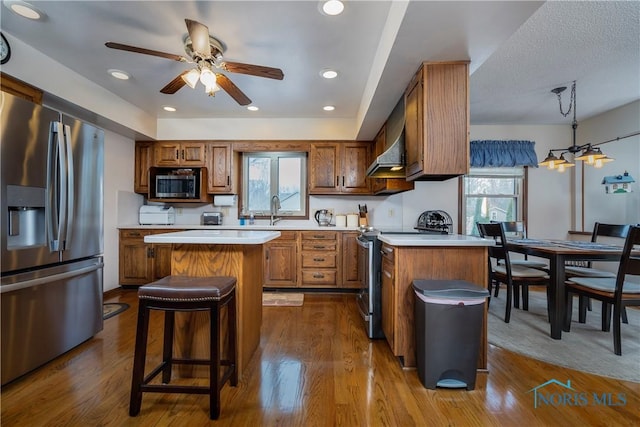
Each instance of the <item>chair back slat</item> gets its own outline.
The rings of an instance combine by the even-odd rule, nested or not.
[[[508,263],[508,252],[506,249],[505,240],[506,240],[503,229],[500,223],[476,223],[481,237],[486,238],[492,238],[496,241],[496,245],[488,247],[489,256],[499,261],[504,260]]]
[[[628,226],[628,230],[617,276],[615,292],[619,295],[624,292],[623,286],[625,279],[629,280],[629,276],[640,276],[640,257],[637,253],[640,249],[640,226]]]
[[[628,233],[631,226],[627,224],[607,224],[595,222],[594,228],[591,239],[592,242],[596,242],[599,236],[607,237],[611,237],[626,238]]]
[[[502,225],[505,234],[512,234],[520,238],[527,238],[526,226],[525,228],[524,222],[520,221],[491,221],[491,223],[497,223]]]

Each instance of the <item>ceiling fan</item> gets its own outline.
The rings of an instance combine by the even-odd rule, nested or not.
[[[213,71],[219,70],[268,78],[282,80],[284,76],[281,69],[257,65],[226,61],[223,58],[224,46],[220,41],[210,36],[208,27],[194,20],[185,19],[188,33],[184,40],[184,46],[187,57],[113,42],[104,43],[109,48],[165,58],[177,61],[195,64],[196,67],[182,73],[175,78],[159,91],[163,94],[174,94],[185,85],[194,88],[199,80],[205,87],[206,93],[212,96],[221,88],[229,94],[240,105],[246,105],[251,104],[251,100],[224,74]]]

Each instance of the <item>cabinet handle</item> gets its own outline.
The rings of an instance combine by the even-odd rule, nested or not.
[[[135,233],[130,233],[130,236],[133,237],[138,237],[142,235],[138,232],[133,232]]]
[[[230,176],[227,176],[227,184],[229,187],[230,183]]]
[[[154,258],[155,256],[154,249],[152,248],[148,248],[147,251],[147,257],[150,258]]]
[[[326,236],[320,235],[314,235],[313,237],[317,239],[322,239]]]
[[[269,249],[267,249],[265,253],[265,256],[266,260],[269,260]]]
[[[345,184],[345,178],[346,177],[342,176],[342,184],[343,188]]]
[[[326,260],[323,258],[313,258],[313,261],[318,262],[322,262]]]
[[[179,151],[177,148],[175,152],[176,158],[176,160],[179,160]]]
[[[313,246],[314,249],[326,249],[326,247],[324,246]]]
[[[339,186],[339,176],[336,176],[336,186]]]
[[[313,277],[316,278],[324,278],[324,274],[315,273],[314,275],[313,273]]]
[[[186,159],[185,158],[185,156],[184,151],[186,150],[181,150],[182,154],[182,160]]]

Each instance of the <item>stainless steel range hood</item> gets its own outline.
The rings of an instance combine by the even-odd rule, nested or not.
[[[402,97],[397,104],[391,113],[387,121],[386,128],[386,140],[391,144],[384,144],[388,148],[379,156],[375,160],[368,168],[366,173],[368,177],[381,178],[405,178],[406,174],[405,169],[404,117],[404,97]]]

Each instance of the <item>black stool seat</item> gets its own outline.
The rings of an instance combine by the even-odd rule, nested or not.
[[[168,276],[159,280],[140,287],[138,291],[139,303],[130,406],[130,416],[136,416],[140,411],[143,392],[183,393],[192,394],[210,394],[210,419],[218,419],[220,411],[220,390],[229,379],[231,386],[236,386],[238,381],[236,356],[236,308],[235,293],[236,278],[223,276],[207,277]],[[210,315],[210,359],[173,358],[173,351],[175,311],[208,311]],[[160,310],[165,312],[164,326],[163,357],[162,363],[145,376],[145,366],[150,310]],[[170,385],[172,367],[174,364],[205,365],[209,367],[209,386],[196,386]],[[223,306],[227,308],[227,356],[223,359],[220,342],[220,310]],[[163,384],[149,384],[161,371]],[[220,366],[226,366],[225,371],[220,375]]]
[[[162,301],[185,302],[212,301],[217,301],[223,298],[235,289],[236,278],[222,276],[216,277],[168,276],[140,287],[138,291],[138,295],[139,299],[145,299]]]

